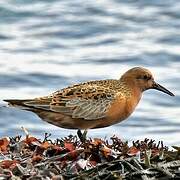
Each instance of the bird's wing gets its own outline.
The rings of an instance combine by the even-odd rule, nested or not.
[[[49,96],[27,100],[6,100],[10,104],[14,106],[16,105],[24,109],[28,109],[33,111],[37,109],[39,109],[56,112],[71,116],[73,118],[81,118],[87,120],[93,120],[102,118],[106,117],[106,114],[108,109],[115,98],[117,93],[111,86],[107,85],[108,81],[99,81],[99,84],[95,81],[91,81],[91,82],[79,84],[65,88],[54,93]]]
[[[75,86],[67,88],[61,91],[57,92],[53,94],[52,101],[50,104],[50,109],[53,111],[68,115],[69,115],[73,118],[81,118],[87,120],[93,120],[102,118],[106,117],[107,110],[114,99],[116,94],[113,90],[106,87],[101,86],[93,84],[82,84],[84,85]]]

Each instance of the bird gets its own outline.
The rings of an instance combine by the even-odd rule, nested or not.
[[[56,126],[68,129],[73,129],[84,130],[107,127],[121,122],[126,119],[132,114],[139,102],[142,96],[143,92],[147,90],[152,89],[158,90],[167,94],[171,96],[175,95],[167,89],[156,82],[151,72],[147,69],[143,67],[133,67],[124,73],[119,79],[115,79],[95,80],[72,85],[65,88],[59,90],[49,95],[35,98],[31,99],[8,99],[4,100],[11,106],[17,107],[26,110],[31,111],[38,115],[41,119]]]

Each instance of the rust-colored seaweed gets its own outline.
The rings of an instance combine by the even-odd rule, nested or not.
[[[167,179],[180,178],[180,148],[175,146],[173,151],[169,151],[167,147],[160,140],[157,144],[153,139],[147,139],[134,141],[130,146],[128,142],[123,142],[119,137],[114,136],[107,140],[96,138],[93,139],[89,138],[83,140],[77,136],[70,135],[61,139],[51,140],[51,135],[46,133],[42,141],[26,133],[25,139],[20,136],[0,139],[0,153],[1,157],[0,164],[0,176],[6,179],[10,178],[31,179],[61,179],[89,179],[93,180],[106,179],[149,179],[153,178],[158,179]]]

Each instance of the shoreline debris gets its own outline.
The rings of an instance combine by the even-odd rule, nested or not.
[[[51,140],[51,134],[45,133],[43,141],[30,135],[27,130],[23,128],[26,134],[25,139],[21,136],[0,138],[0,177],[3,179],[51,179],[55,180],[59,179],[64,180],[69,179],[76,180],[80,179],[84,180],[119,179],[141,179],[145,180],[156,179],[180,179],[180,147],[173,146],[174,150],[168,150],[168,147],[164,145],[162,141],[156,143],[153,139],[148,139],[133,141],[131,147],[128,142],[124,142],[119,138],[113,135],[109,140],[105,140],[98,138],[86,138],[83,142],[75,135],[70,135],[61,139]]]

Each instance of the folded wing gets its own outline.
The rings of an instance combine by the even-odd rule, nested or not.
[[[59,113],[70,116],[73,118],[80,118],[86,120],[92,120],[104,118],[106,117],[107,111],[114,99],[116,95],[116,93],[111,87],[111,89],[105,86],[103,81],[98,84],[92,82],[87,84],[85,83],[72,86],[61,90],[56,92],[49,96],[27,100],[5,100],[8,102],[13,106],[19,106],[20,108],[32,111],[35,111],[36,109],[41,110],[51,111]]]

